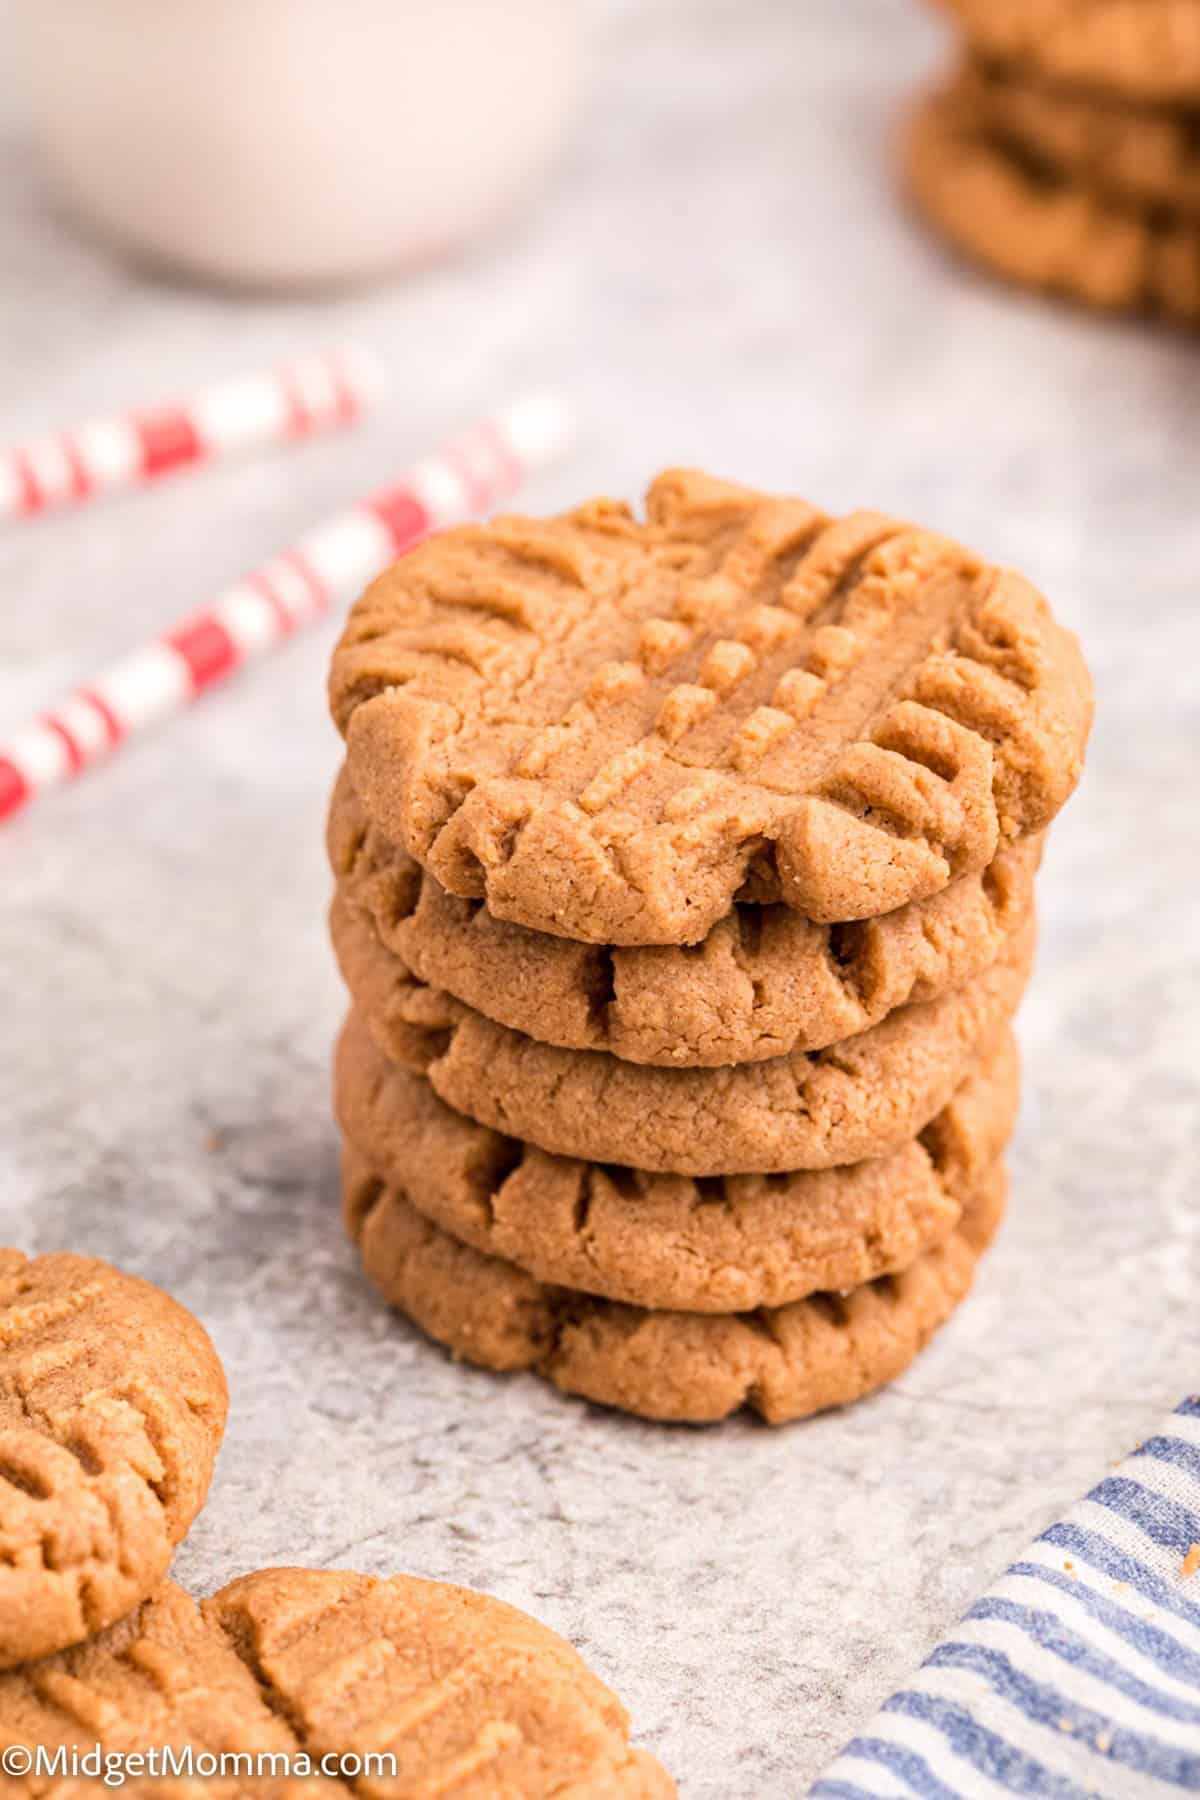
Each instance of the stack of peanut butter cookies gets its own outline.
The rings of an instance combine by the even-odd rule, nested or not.
[[[1034,953],[1033,884],[1045,829],[1078,781],[1092,708],[1080,649],[1031,585],[938,535],[868,511],[834,520],[802,500],[773,497],[687,471],[655,480],[642,518],[608,500],[551,519],[504,518],[432,539],[375,582],[355,608],[334,658],[330,698],[347,750],[330,811],[334,946],[353,1004],[337,1050],[336,1107],[345,1141],[344,1214],[370,1276],[387,1297],[457,1355],[497,1370],[537,1369],[564,1390],[650,1417],[702,1421],[748,1406],[775,1423],[854,1399],[897,1375],[961,1300],[1003,1208],[1003,1154],[1018,1103],[1012,1021]]]
[[[1200,322],[1200,0],[941,0],[966,33],[967,53],[957,69],[920,107],[911,123],[906,145],[907,177],[916,202],[941,232],[961,250],[1009,279],[1109,309],[1150,311],[1192,323]]]

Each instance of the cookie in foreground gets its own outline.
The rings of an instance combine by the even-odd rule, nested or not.
[[[166,1293],[97,1259],[64,1252],[30,1259],[16,1249],[0,1249],[0,1669],[47,1655],[102,1630],[135,1608],[162,1581],[174,1552],[206,1499],[225,1424],[228,1396],[224,1373],[207,1333],[194,1317]]]
[[[626,1710],[566,1641],[527,1615],[485,1594],[405,1576],[383,1579],[342,1572],[280,1568],[237,1579],[199,1605],[169,1581],[133,1614],[91,1642],[0,1678],[0,1739],[6,1745],[129,1752],[170,1746],[174,1752],[307,1755],[318,1769],[325,1758],[388,1756],[369,1776],[247,1773],[211,1787],[244,1800],[285,1800],[364,1793],[415,1800],[490,1800],[499,1793],[544,1800],[568,1792],[582,1800],[669,1800],[675,1786],[656,1760],[630,1745]],[[31,1787],[0,1775],[0,1795],[28,1795]],[[161,1793],[165,1784],[130,1781],[129,1792]]]

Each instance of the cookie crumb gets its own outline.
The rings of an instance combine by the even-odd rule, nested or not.
[[[1183,1560],[1182,1569],[1182,1579],[1188,1579],[1200,1569],[1200,1542],[1191,1545]]]

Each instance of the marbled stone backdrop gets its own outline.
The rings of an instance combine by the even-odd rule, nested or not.
[[[361,1282],[339,1226],[326,1068],[341,1001],[323,934],[322,806],[338,754],[321,695],[333,627],[302,642],[0,836],[0,1236],[36,1251],[68,1246],[103,1254],[174,1289],[211,1327],[233,1381],[233,1419],[210,1505],[178,1559],[181,1578],[204,1589],[263,1562],[410,1570],[490,1588],[564,1630],[615,1685],[691,1800],[791,1798],[1005,1561],[1199,1379],[1198,1071],[1200,344],[1023,300],[947,262],[898,205],[890,156],[898,108],[940,53],[937,31],[902,0],[611,0],[598,6],[592,89],[571,154],[537,214],[469,265],[343,301],[254,304],[135,277],[74,231],[45,193],[10,94],[0,115],[0,431],[7,437],[350,334],[378,346],[394,370],[391,403],[363,433],[0,537],[0,731],[478,410],[534,382],[565,385],[584,419],[578,454],[527,496],[540,509],[601,489],[635,495],[658,464],[677,459],[811,494],[832,508],[877,504],[950,529],[1035,577],[1087,640],[1101,711],[1086,781],[1054,835],[1042,883],[1041,965],[1021,1022],[1028,1071],[1011,1218],[967,1311],[895,1390],[853,1412],[775,1434],[747,1422],[708,1432],[654,1429],[555,1398],[533,1379],[499,1381],[456,1367],[383,1310]]]

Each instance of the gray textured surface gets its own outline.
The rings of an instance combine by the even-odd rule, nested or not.
[[[1197,963],[1200,358],[1195,342],[1024,303],[947,263],[897,208],[887,153],[897,103],[937,53],[935,34],[897,0],[627,0],[601,7],[592,102],[556,188],[519,234],[469,267],[341,303],[258,306],[139,281],[72,233],[47,200],[14,126],[0,142],[0,426],[5,436],[353,332],[386,351],[396,384],[386,414],[358,436],[9,534],[0,542],[0,728],[216,587],[480,407],[534,382],[559,381],[578,397],[586,432],[574,460],[527,495],[540,508],[601,488],[632,495],[660,461],[689,459],[840,505],[876,503],[953,530],[1036,577],[1086,639],[1102,706],[1087,779],[1054,836],[1042,886],[1043,950],[1023,1023],[1028,1073],[1011,1220],[966,1312],[895,1390],[855,1411],[775,1434],[743,1422],[709,1433],[648,1428],[551,1397],[533,1378],[503,1381],[451,1367],[366,1292],[338,1226],[326,1069],[340,998],[323,937],[322,805],[337,753],[321,704],[330,632],[309,638],[3,834],[0,845],[4,1052],[0,1065],[0,1231],[7,1242],[96,1251],[169,1286],[208,1322],[232,1377],[233,1419],[210,1505],[178,1560],[181,1578],[204,1589],[259,1563],[297,1561],[448,1577],[498,1591],[569,1634],[618,1689],[689,1797],[791,1797],[1017,1548],[1200,1378]]]

